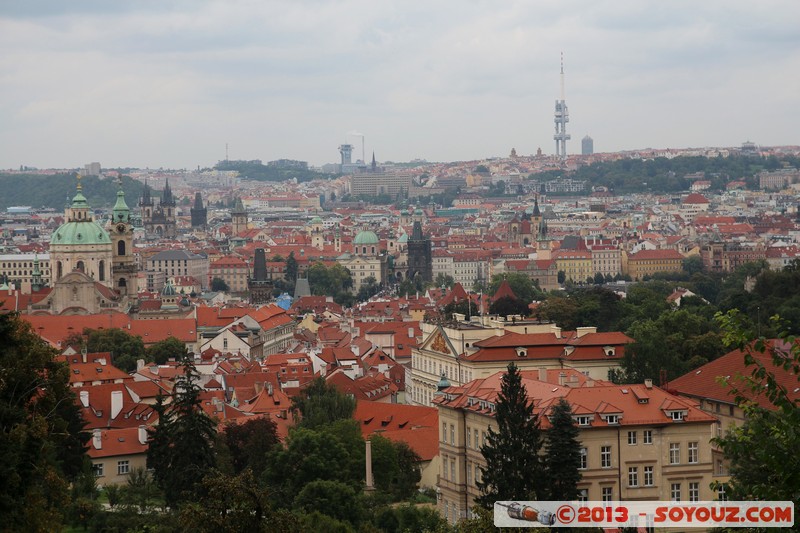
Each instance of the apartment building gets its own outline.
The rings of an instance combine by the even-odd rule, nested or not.
[[[186,250],[166,250],[153,255],[147,262],[147,271],[163,272],[167,278],[172,278],[176,276],[191,276],[200,282],[205,291],[208,287],[208,281],[209,262],[208,257],[199,254],[195,254]]]
[[[713,477],[712,451],[709,441],[716,423],[716,418],[694,406],[694,402],[671,394],[653,385],[649,379],[645,384],[619,385],[594,381],[574,370],[539,370],[522,371],[522,380],[545,432],[549,427],[548,414],[557,401],[563,397],[572,406],[574,420],[580,431],[581,454],[579,499],[586,501],[664,500],[683,501],[713,500],[720,496],[709,488]],[[440,437],[439,447],[441,468],[437,485],[440,496],[437,503],[439,513],[451,523],[471,516],[471,510],[480,492],[476,484],[487,465],[479,448],[485,444],[490,426],[496,430],[494,417],[503,371],[490,376],[443,389],[433,402],[439,409]],[[561,382],[563,373],[568,381]]]
[[[607,380],[610,370],[618,368],[624,355],[625,346],[633,340],[620,332],[598,333],[594,327],[579,328],[574,332],[564,333],[554,324],[520,320],[510,323],[495,319],[483,319],[483,322],[460,322],[444,325],[422,323],[423,342],[412,350],[412,363],[406,391],[410,403],[421,405],[432,405],[438,387],[443,378],[452,385],[461,385],[474,379],[487,377],[506,368],[512,362],[522,369],[573,369],[593,380]]]
[[[648,250],[644,249],[632,254],[623,253],[623,273],[627,274],[635,281],[640,281],[646,276],[651,276],[656,273],[667,272],[681,272],[683,269],[684,256],[675,250],[671,249],[664,249]]]

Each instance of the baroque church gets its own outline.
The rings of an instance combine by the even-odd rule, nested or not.
[[[78,175],[77,193],[65,211],[65,222],[55,230],[50,239],[51,289],[47,295],[33,306],[33,313],[64,314],[90,314],[113,311],[127,312],[136,302],[137,270],[133,253],[133,227],[131,223],[130,210],[125,201],[124,194],[120,186],[110,222],[105,228],[96,221],[84,195]]]

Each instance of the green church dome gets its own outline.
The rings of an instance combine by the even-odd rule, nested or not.
[[[370,231],[360,231],[356,236],[353,242],[356,245],[369,245],[378,244],[379,240],[377,236],[374,232]]]
[[[104,244],[111,243],[109,236],[105,230],[95,221],[73,221],[64,223],[51,235],[50,245],[81,245]]]

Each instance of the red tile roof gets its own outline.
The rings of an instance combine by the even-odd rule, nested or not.
[[[718,378],[729,378],[729,382],[735,386],[742,388],[742,384],[737,376],[749,376],[756,366],[746,366],[745,361],[745,353],[740,350],[734,350],[672,381],[668,385],[669,389],[679,394],[701,399],[703,398],[731,404],[735,403],[730,386],[719,383]],[[765,354],[753,351],[751,355],[771,372],[775,374],[777,381],[795,401],[800,401],[800,384],[798,380],[798,376],[774,366],[769,351]],[[748,394],[750,398],[755,400],[762,408],[775,409],[763,393],[754,397]],[[778,340],[770,340],[769,346],[775,346],[784,351],[789,346]]]

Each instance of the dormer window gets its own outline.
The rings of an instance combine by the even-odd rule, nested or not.
[[[619,424],[619,422],[620,416],[615,414],[613,415],[608,415],[605,417],[605,421],[610,425],[615,425]]]
[[[605,355],[611,357],[615,356],[615,347],[611,346],[604,346],[603,349]]]
[[[673,421],[682,421],[684,420],[687,413],[686,411],[670,411],[667,413]]]
[[[587,426],[591,425],[591,422],[593,417],[588,415],[580,415],[575,417],[575,420],[578,426]]]
[[[523,347],[517,347],[516,349],[515,347],[516,355],[519,357],[527,357],[527,348]]]

